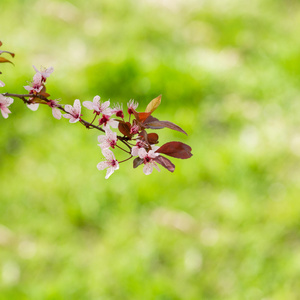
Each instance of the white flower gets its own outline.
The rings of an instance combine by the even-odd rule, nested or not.
[[[8,118],[8,114],[12,112],[8,109],[8,105],[9,107],[13,102],[14,100],[12,98],[3,96],[4,95],[0,94],[0,108],[2,115],[4,118]]]
[[[108,149],[103,149],[102,152],[105,157],[108,160],[106,161],[98,162],[97,167],[99,170],[103,170],[108,167],[107,172],[105,178],[106,179],[108,179],[115,170],[119,169],[119,164],[117,160],[115,158],[113,152]]]
[[[134,156],[138,156],[138,153],[141,148],[145,148],[147,145],[144,141],[138,140],[137,141],[136,145],[132,147],[131,152],[132,155]]]
[[[111,108],[111,114],[115,114],[116,116],[121,118],[124,119],[123,106],[123,104],[119,105],[121,104],[116,104],[112,110]]]
[[[43,86],[42,79],[42,75],[40,73],[36,73],[33,78],[33,80],[30,85],[24,86],[24,87],[28,92],[29,90],[29,94],[37,94],[42,90]]]
[[[106,130],[110,128],[109,126],[111,126],[113,128],[117,128],[119,123],[119,122],[113,119],[110,119],[110,116],[108,115],[103,114],[101,119],[99,119],[99,124],[100,126],[103,125],[103,128]]]
[[[63,117],[70,119],[69,121],[70,123],[74,123],[80,120],[81,118],[81,107],[80,100],[76,99],[73,106],[69,105],[65,105],[65,110],[67,113],[68,114],[63,114]]]
[[[47,80],[45,79],[49,77],[52,72],[53,74],[54,69],[55,68],[51,67],[47,69],[45,67],[41,67],[39,72],[38,70],[33,64],[33,68],[34,68],[36,72],[40,74],[42,78],[43,83],[44,82]]]
[[[99,97],[98,95],[93,98],[93,102],[89,101],[84,101],[82,105],[91,110],[93,110],[98,114],[103,113],[101,114],[111,115],[111,110],[112,109],[108,108],[110,104],[110,101],[107,101],[103,103],[100,102],[100,95]]]
[[[153,167],[155,167],[159,172],[160,170],[156,163],[153,159],[158,156],[159,156],[159,153],[155,153],[155,149],[156,151],[158,148],[157,146],[153,146],[152,149],[147,152],[144,148],[139,149],[138,154],[141,159],[143,159],[144,163],[143,173],[144,171],[145,175],[147,175],[151,174],[153,170]]]
[[[136,110],[137,106],[138,108],[138,103],[136,102],[133,101],[135,100],[131,100],[127,103],[128,109],[128,111],[127,109],[128,114],[133,114],[133,111]]]
[[[3,83],[0,79],[0,87],[4,87],[5,86],[4,81]]]
[[[106,129],[106,135],[99,135],[98,137],[99,145],[104,151],[104,149],[108,149],[110,147],[114,148],[116,144],[117,140],[117,135],[116,133],[111,131],[110,129]]]

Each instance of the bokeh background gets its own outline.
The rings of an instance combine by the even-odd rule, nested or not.
[[[0,119],[0,299],[138,299],[174,300],[225,299],[273,300],[282,299],[299,299],[300,291],[300,67],[300,2],[295,0],[163,0],[121,1],[0,0],[0,40],[4,43],[1,49],[15,52],[14,65],[1,64],[1,80],[7,83],[2,92],[24,93],[24,87],[34,74],[33,65],[53,66],[55,70],[47,82],[47,92],[65,104],[71,104],[77,98],[84,102],[99,94],[102,100],[126,104],[129,99],[136,99],[142,111],[151,99],[162,93],[162,104],[153,115],[162,120],[169,120],[184,128],[189,136],[167,129],[160,131],[160,144],[177,139],[192,146],[194,156],[188,160],[172,159],[177,168],[173,174],[164,169],[145,177],[141,167],[132,170],[132,162],[125,163],[107,181],[96,167],[102,156],[97,140],[98,133],[77,124],[69,124],[66,119],[55,120],[48,107],[41,107],[34,113],[16,99],[11,107],[12,113],[7,120]]]

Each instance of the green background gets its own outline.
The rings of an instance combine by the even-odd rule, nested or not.
[[[173,174],[164,169],[145,177],[141,167],[133,170],[131,161],[125,163],[106,181],[104,171],[97,171],[96,164],[103,159],[97,140],[98,132],[86,129],[79,124],[69,124],[66,119],[55,120],[47,106],[40,106],[37,112],[32,112],[18,99],[10,106],[12,113],[8,119],[0,119],[0,299],[138,299],[172,300],[225,299],[300,299],[300,106],[299,88],[300,78],[300,2],[295,0],[264,0],[258,1],[222,0],[68,1],[0,0],[0,39],[3,43],[1,50],[15,51],[14,66],[2,63],[0,79],[7,84],[0,92],[25,93],[24,87],[34,74],[33,66],[55,67],[47,83],[47,90],[53,99],[60,99],[63,104],[73,104],[74,99],[91,100],[98,94],[102,100],[125,105],[131,98],[139,102],[139,109],[143,110],[151,99],[162,93],[162,104],[153,114],[157,118],[174,122],[186,130],[189,136],[167,129],[159,131],[160,145],[173,140],[188,143],[193,149],[193,157],[187,160],[172,159],[176,166]],[[84,110],[84,118],[92,117]],[[123,158],[122,153],[116,152],[117,157]]]

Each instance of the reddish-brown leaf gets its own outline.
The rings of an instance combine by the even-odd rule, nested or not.
[[[154,161],[158,163],[164,167],[171,172],[174,172],[175,168],[175,166],[170,160],[165,157],[159,155],[155,159],[154,157]]]
[[[190,158],[192,156],[191,149],[192,151],[191,147],[186,144],[179,142],[168,142],[154,152],[161,153],[168,155],[172,157],[184,159]]]
[[[51,95],[45,92],[42,91],[38,94],[46,98],[47,98]]]
[[[128,122],[119,121],[119,123],[118,128],[121,133],[125,136],[131,137],[129,136],[131,136],[130,132],[131,124]]]
[[[0,40],[0,48],[2,46],[2,42]]]
[[[173,123],[168,121],[163,121],[156,120],[148,122],[144,122],[144,127],[146,128],[157,129],[161,129],[166,127],[183,133],[187,135],[187,134],[182,128],[177,125]]]
[[[157,144],[158,142],[158,138],[159,138],[158,134],[154,133],[149,133],[148,136],[148,142],[151,144]]]
[[[11,61],[3,57],[0,57],[0,63],[9,63],[13,64]]]
[[[139,158],[141,157],[136,157],[133,161],[133,168],[136,168],[143,163],[143,159]]]

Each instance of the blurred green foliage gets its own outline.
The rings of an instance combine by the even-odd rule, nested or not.
[[[227,0],[167,0],[119,1],[1,0],[0,21],[2,48],[16,53],[15,66],[1,64],[1,79],[7,84],[1,91],[24,93],[23,85],[32,78],[34,71],[31,65],[53,66],[55,71],[47,82],[47,90],[53,98],[62,98],[61,102],[72,104],[74,99],[91,100],[97,93],[104,100],[126,104],[131,97],[139,102],[141,111],[156,95],[163,94],[162,103],[154,115],[160,119],[169,120],[181,126],[189,133],[188,137],[168,129],[159,132],[161,144],[173,140],[180,140],[192,146],[194,155],[189,161],[172,159],[176,166],[174,175],[165,170],[145,176],[140,167],[133,170],[129,161],[108,180],[104,179],[105,173],[97,170],[96,165],[103,158],[97,143],[97,132],[53,118],[49,107],[41,107],[34,113],[16,99],[11,107],[12,113],[7,120],[0,119],[0,299],[138,299],[173,300],[225,299],[274,300],[299,299],[300,261],[300,99],[299,94],[300,72],[300,3],[295,0],[259,0],[249,1]]]

